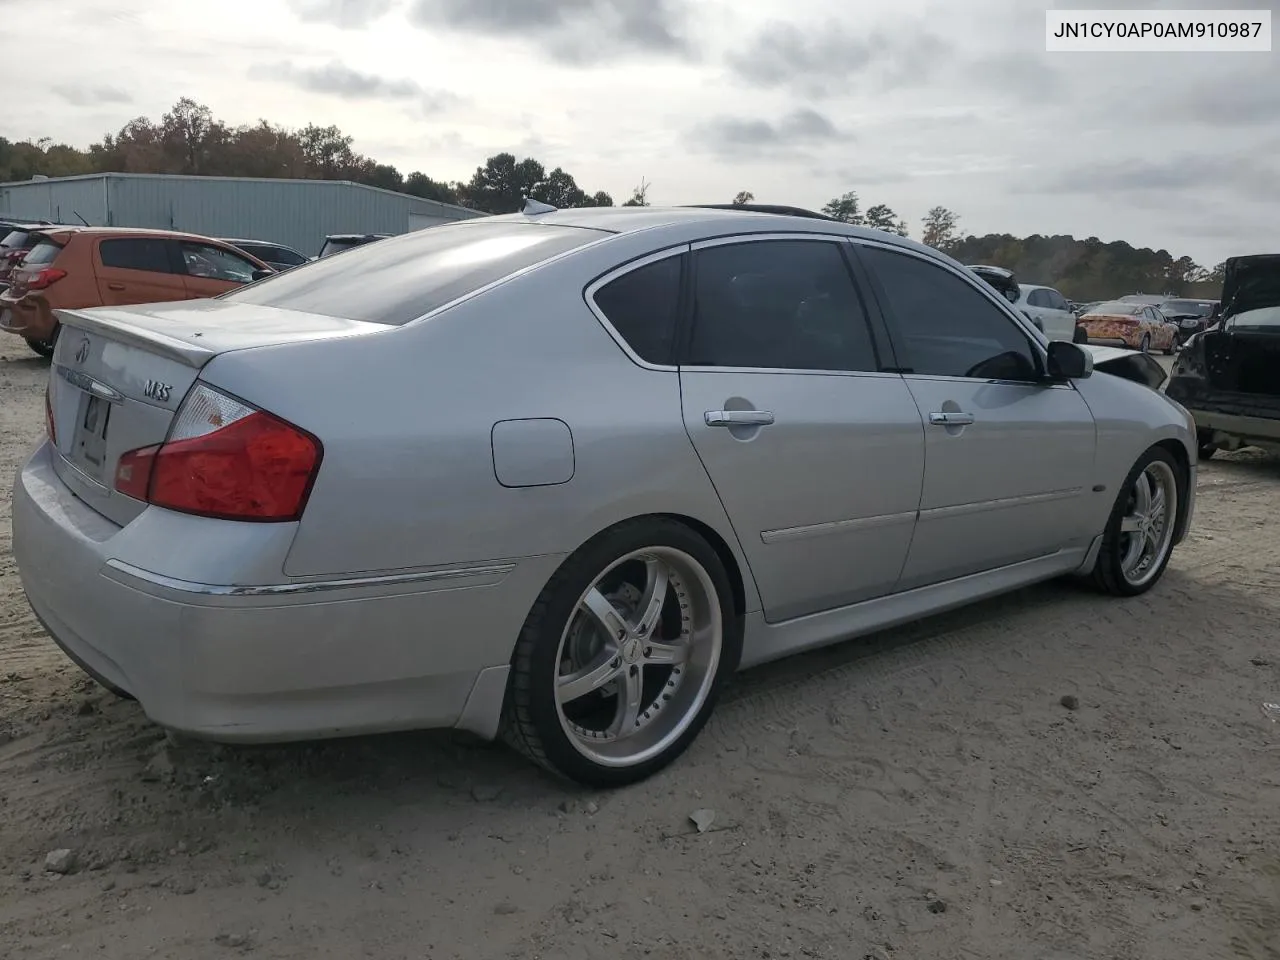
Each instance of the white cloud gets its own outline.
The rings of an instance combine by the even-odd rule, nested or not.
[[[1263,186],[1280,172],[1275,55],[1045,54],[1043,8],[1017,0],[867,0],[837,5],[824,0],[664,0],[486,0],[468,5],[444,0],[383,0],[368,6],[340,0],[221,0],[216,18],[202,7],[165,0],[45,0],[42,27],[77,55],[60,61],[56,84],[34,85],[7,101],[2,135],[12,139],[43,137],[86,145],[141,113],[158,118],[180,95],[192,96],[230,123],[336,124],[373,158],[440,179],[465,179],[491,152],[529,148],[549,167],[564,166],[587,189],[606,189],[620,200],[644,177],[657,203],[725,202],[747,189],[761,201],[817,207],[845,190],[859,190],[865,204],[887,202],[916,229],[926,209],[939,203],[957,210],[967,231],[1091,235],[1188,253],[1204,263],[1272,247],[1280,200]],[[405,109],[422,91],[456,96],[466,103],[437,116]],[[626,58],[597,57],[580,45],[597,28],[599,50],[626,49]],[[1229,6],[1276,7],[1275,0],[1234,0]],[[1162,4],[1136,0],[1131,6],[1208,6],[1207,1]],[[574,39],[573,51],[547,33],[553,28]],[[637,35],[616,36],[630,22]]]

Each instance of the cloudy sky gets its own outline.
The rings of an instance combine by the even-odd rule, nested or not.
[[[606,189],[620,202],[643,177],[654,203],[728,202],[738,190],[751,190],[759,201],[816,207],[848,189],[894,208],[919,236],[919,219],[935,203],[958,211],[965,232],[1067,233],[1166,248],[1210,265],[1230,254],[1280,250],[1280,54],[1046,54],[1044,8],[1278,8],[1280,0],[1109,1],[1060,0],[441,0],[39,0],[40,37],[56,39],[56,70],[27,72],[0,102],[0,135],[86,145],[138,115],[157,117],[181,95],[192,96],[230,123],[338,124],[368,156],[441,179],[466,179],[487,156],[506,150],[567,168],[587,191]],[[0,21],[37,14],[24,0],[0,0]]]

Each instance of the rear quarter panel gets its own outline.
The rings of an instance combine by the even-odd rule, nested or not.
[[[593,278],[621,262],[656,249],[643,234],[621,236],[491,289],[422,322],[351,340],[262,348],[221,355],[206,368],[204,378],[317,434],[325,445],[324,461],[284,571],[291,576],[315,576],[436,566],[570,552],[603,529],[628,518],[653,513],[683,514],[711,526],[732,549],[747,582],[747,610],[759,608],[728,519],[683,429],[678,373],[641,368],[631,361],[586,307],[581,291]],[[572,478],[563,484],[506,488],[496,480],[490,434],[498,420],[553,418],[568,424],[573,440]]]

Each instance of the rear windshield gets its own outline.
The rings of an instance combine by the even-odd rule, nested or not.
[[[1280,329],[1280,307],[1265,307],[1239,313],[1230,318],[1230,326],[1234,328],[1259,329]]]
[[[346,251],[371,242],[361,239],[326,239],[321,249],[319,256],[323,257]]]
[[[307,258],[289,249],[267,245],[247,244],[236,244],[237,248],[268,263],[280,263],[294,265],[305,263]]]
[[[46,240],[37,243],[26,255],[21,266],[44,265],[51,264],[62,250],[61,246]]]
[[[1212,304],[1204,302],[1185,300],[1173,300],[1160,305],[1161,311],[1166,314],[1192,316],[1209,316],[1212,312]]]
[[[473,222],[433,227],[359,247],[337,256],[320,259],[223,295],[220,299],[356,320],[401,325],[506,276],[602,237],[598,231],[522,222]]]
[[[1092,307],[1087,311],[1092,314],[1121,315],[1140,315],[1144,309],[1144,305],[1140,303],[1118,302],[1102,303]]]

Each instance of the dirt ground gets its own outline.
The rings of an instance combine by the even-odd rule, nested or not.
[[[910,627],[741,675],[700,739],[678,765],[643,785],[610,795],[577,792],[549,779],[504,750],[450,734],[417,734],[275,748],[224,748],[169,740],[130,702],[118,700],[86,679],[54,647],[28,612],[9,550],[9,477],[41,431],[44,363],[0,346],[0,467],[6,516],[0,536],[0,957],[211,958],[595,958],[902,958],[1009,958],[1013,960],[1280,958],[1280,728],[1261,707],[1280,700],[1280,460],[1241,453],[1204,466],[1195,529],[1152,594],[1125,603],[1098,597],[1071,583],[1048,584]],[[47,854],[72,850],[65,874],[45,870]],[[709,831],[698,834],[688,819],[695,809],[715,812]]]

